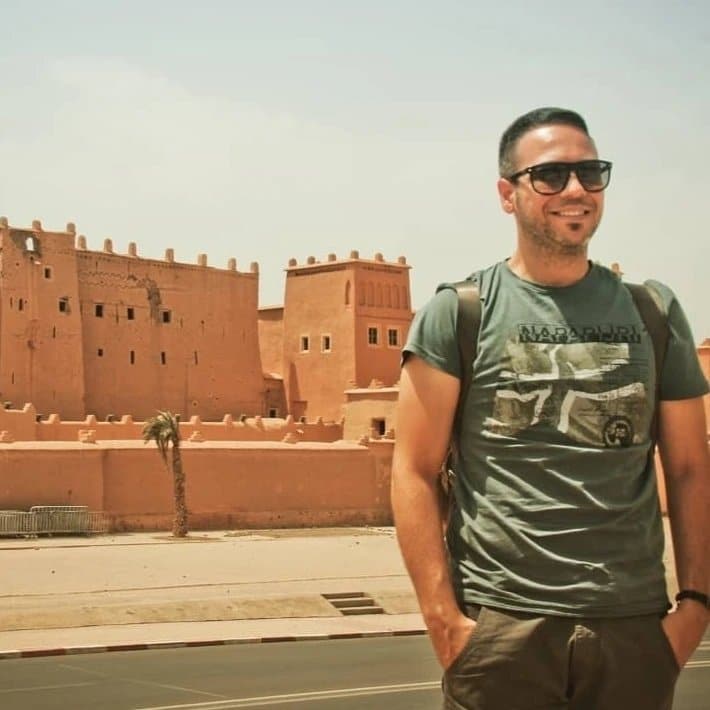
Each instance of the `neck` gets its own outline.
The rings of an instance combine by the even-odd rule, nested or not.
[[[539,285],[561,287],[572,285],[585,277],[589,269],[586,248],[582,253],[572,254],[555,254],[547,253],[542,255],[527,253],[527,250],[518,245],[508,261],[508,266],[515,275],[525,280]]]

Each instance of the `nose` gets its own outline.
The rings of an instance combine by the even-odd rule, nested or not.
[[[586,194],[586,190],[582,185],[577,176],[575,171],[571,171],[567,184],[563,190],[563,194],[576,196]]]

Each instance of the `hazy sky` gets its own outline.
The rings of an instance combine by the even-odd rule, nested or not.
[[[591,257],[606,264],[619,260],[629,280],[658,279],[669,283],[684,304],[698,341],[710,336],[707,211],[710,198],[710,4],[705,0],[598,0],[592,3],[545,1],[264,0],[18,1],[0,0],[3,39],[0,49],[0,212],[18,227],[40,218],[48,231],[73,220],[95,250],[110,236],[118,253],[134,240],[142,256],[161,258],[166,247],[174,247],[177,260],[194,263],[199,252],[207,252],[210,264],[224,268],[232,255],[242,270],[259,261],[262,305],[282,302],[284,269],[289,257],[325,259],[329,251],[344,257],[354,248],[365,258],[380,250],[388,261],[404,254],[412,267],[413,306],[422,305],[439,281],[458,279],[511,253],[514,224],[499,208],[495,189],[497,141],[502,130],[518,115],[541,104],[569,106],[585,114],[602,156],[615,162],[603,222],[593,241]]]

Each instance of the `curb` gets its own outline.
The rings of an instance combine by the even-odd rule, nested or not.
[[[343,640],[367,638],[422,636],[427,634],[426,629],[408,629],[406,630],[351,632],[324,634],[280,635],[261,637],[249,637],[214,640],[175,642],[151,642],[105,645],[93,645],[57,648],[0,651],[0,660],[88,654],[114,652],[219,646],[250,644],[281,643],[301,641]]]

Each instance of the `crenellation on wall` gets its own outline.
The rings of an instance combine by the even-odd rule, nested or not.
[[[293,269],[306,270],[311,270],[310,267],[323,266],[327,267],[336,264],[341,265],[350,262],[361,262],[363,265],[370,264],[371,268],[382,267],[400,267],[410,268],[404,256],[400,256],[394,261],[387,261],[381,252],[376,252],[371,259],[361,258],[359,250],[350,250],[348,258],[338,259],[336,254],[332,252],[327,254],[325,261],[319,260],[316,256],[310,255],[306,257],[305,262],[299,264],[298,259],[294,257],[288,258],[286,270],[289,271]]]
[[[142,439],[145,422],[139,419],[135,420],[131,414],[113,415],[111,421],[99,421],[95,414],[90,414],[79,420],[62,419],[58,413],[51,413],[37,422],[38,413],[33,405],[27,404],[20,410],[0,408],[0,430],[7,431],[14,441],[29,442],[76,441],[82,430],[93,430],[98,441],[133,441]],[[227,413],[220,420],[208,421],[197,415],[192,415],[187,422],[181,421],[179,425],[182,439],[186,441],[198,430],[209,441],[237,442],[242,441],[280,441],[289,432],[300,432],[301,440],[309,442],[334,442],[343,438],[343,422],[326,422],[321,416],[310,422],[296,422],[291,414],[285,418],[270,418],[258,416],[245,417],[240,422],[232,413]]]

